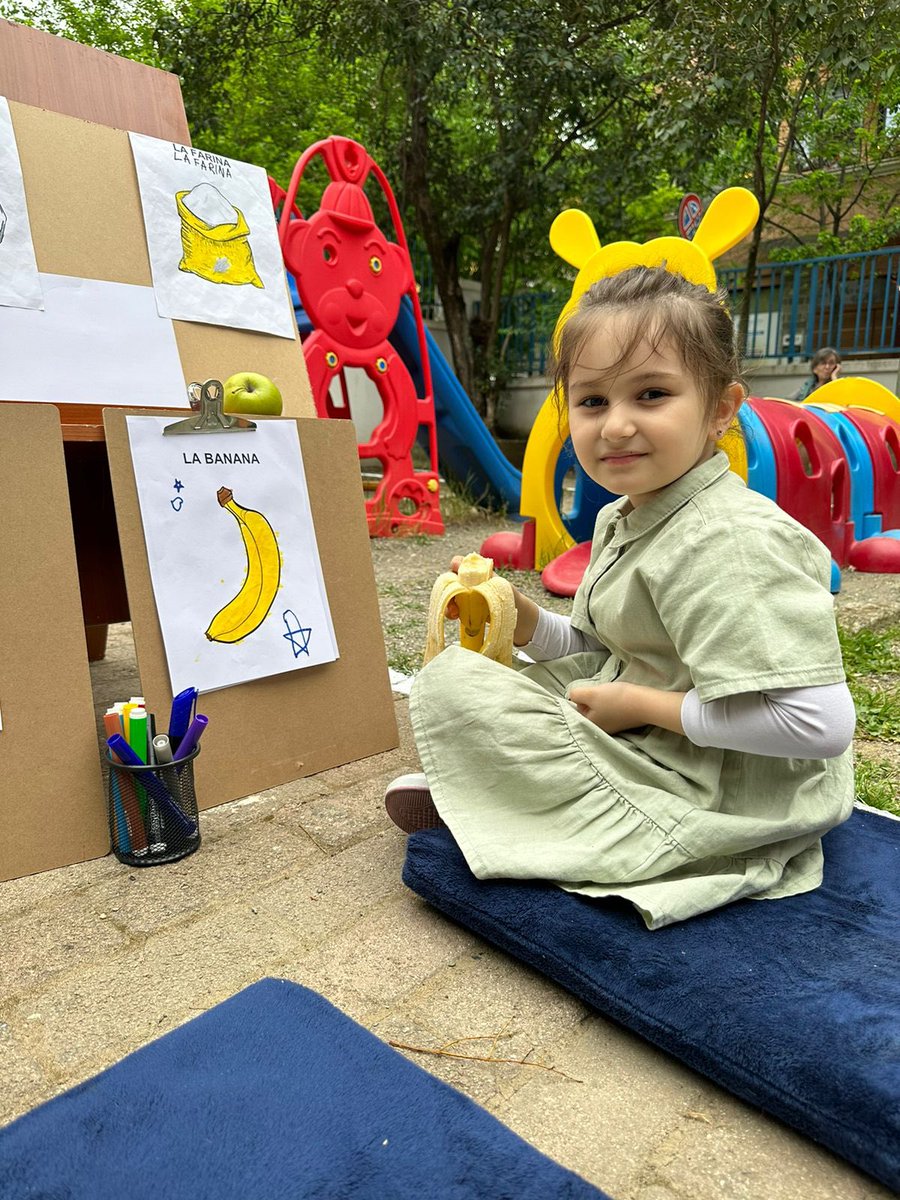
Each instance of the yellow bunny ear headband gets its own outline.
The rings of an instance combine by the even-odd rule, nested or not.
[[[717,285],[713,261],[742,240],[754,228],[759,216],[759,205],[755,196],[745,188],[733,187],[720,192],[711,202],[692,241],[677,237],[662,237],[642,244],[624,241],[602,246],[591,219],[583,210],[566,209],[555,218],[550,230],[550,243],[556,254],[578,270],[570,298],[563,309],[557,324],[557,333],[574,310],[582,294],[596,281],[635,266],[663,267],[714,293]]]

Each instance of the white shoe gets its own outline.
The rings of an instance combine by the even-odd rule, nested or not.
[[[440,827],[444,824],[439,815],[432,799],[431,793],[425,774],[414,773],[398,777],[387,787],[385,795],[385,804],[386,810],[392,821],[407,834],[423,829]]]

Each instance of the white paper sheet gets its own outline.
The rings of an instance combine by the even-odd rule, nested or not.
[[[178,144],[131,133],[130,137],[139,186],[152,273],[160,316],[254,330],[289,338],[295,337],[295,322],[289,298],[266,173],[262,168]]]
[[[40,274],[45,303],[42,311],[0,307],[0,399],[42,402],[121,405],[148,407],[188,407],[186,385],[171,321],[158,317],[152,288],[56,275]]]
[[[292,421],[261,421],[254,432],[162,436],[170,418],[128,416],[127,425],[152,582],[174,695],[190,685],[204,692],[335,660],[338,654],[311,514],[297,429]],[[254,514],[243,520],[248,529],[246,541],[242,530],[242,509]]]
[[[36,309],[43,308],[43,299],[33,246],[20,161],[8,103],[4,97],[0,96],[0,305]]]

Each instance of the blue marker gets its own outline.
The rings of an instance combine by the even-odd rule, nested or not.
[[[158,777],[152,771],[141,774],[141,784],[156,802],[161,810],[177,825],[186,836],[193,836],[196,832],[196,824],[187,816],[173,799],[169,791]],[[120,759],[123,763],[133,766],[147,766],[120,734],[114,734],[107,739],[107,745]]]
[[[175,764],[180,774],[184,765],[183,761],[198,747],[200,739],[208,724],[208,719],[205,715],[197,714],[187,730],[179,745]]]
[[[181,740],[185,736],[192,717],[198,694],[197,688],[189,687],[173,698],[168,734],[173,751],[177,750]]]

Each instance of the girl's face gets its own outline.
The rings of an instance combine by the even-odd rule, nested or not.
[[[648,340],[640,343],[629,359],[619,362],[621,315],[613,313],[598,320],[567,380],[568,422],[575,452],[583,469],[596,482],[613,493],[626,495],[635,508],[647,503],[662,489],[714,454],[717,431],[726,428],[742,402],[743,389],[737,382],[728,388],[711,416],[695,380],[688,375],[675,346],[664,340],[655,350]]]

